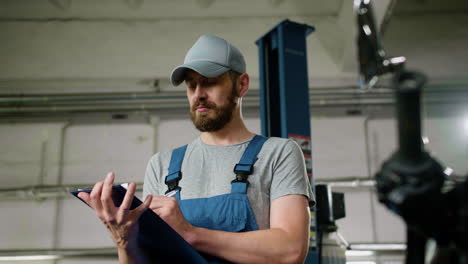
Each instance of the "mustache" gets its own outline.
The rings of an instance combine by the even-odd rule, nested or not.
[[[208,101],[204,101],[198,100],[192,105],[191,109],[192,111],[196,111],[197,107],[201,106],[205,107],[209,109],[214,108],[216,108],[216,104]]]

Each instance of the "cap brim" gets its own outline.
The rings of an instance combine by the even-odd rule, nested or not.
[[[212,62],[206,61],[194,61],[187,64],[180,65],[173,70],[171,74],[171,81],[172,85],[177,86],[184,81],[187,69],[192,70],[206,77],[211,78],[216,77],[228,71],[230,68]]]

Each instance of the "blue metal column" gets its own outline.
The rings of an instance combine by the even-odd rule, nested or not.
[[[262,134],[269,137],[273,136],[293,139],[298,143],[304,154],[308,174],[312,187],[314,182],[312,175],[311,137],[309,97],[307,62],[307,54],[306,37],[315,30],[312,26],[296,23],[288,20],[284,20],[256,41],[259,51],[260,101],[260,108],[262,127]],[[317,238],[315,209],[311,213],[310,247],[306,263],[319,263],[319,247]]]

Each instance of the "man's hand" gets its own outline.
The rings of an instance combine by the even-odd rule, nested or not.
[[[149,207],[155,213],[168,224],[187,241],[190,243],[192,238],[191,235],[194,228],[184,217],[181,211],[176,198],[172,197],[160,196],[154,196]]]
[[[136,188],[136,183],[130,183],[123,201],[120,207],[116,207],[112,199],[112,188],[115,176],[111,171],[103,182],[97,182],[94,186],[90,194],[81,191],[78,196],[94,209],[98,217],[105,225],[110,232],[113,240],[119,249],[127,249],[137,246],[138,220],[141,215],[149,206],[153,196],[147,195],[145,202],[133,210],[129,210]]]

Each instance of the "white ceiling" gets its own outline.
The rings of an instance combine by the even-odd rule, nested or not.
[[[146,90],[151,79],[158,78],[163,88],[168,85],[167,78],[173,67],[181,63],[185,53],[199,35],[208,33],[216,34],[229,40],[243,51],[255,87],[258,74],[257,49],[254,43],[259,37],[285,18],[315,26],[317,31],[308,37],[308,57],[310,86],[347,86],[356,84],[357,69],[355,37],[355,19],[352,0],[182,0],[27,0],[2,0],[0,4],[0,61],[0,92],[28,91],[38,89],[60,91],[69,88],[97,89],[105,86],[116,87],[115,83],[120,83],[117,89]],[[468,0],[437,1],[433,0],[376,0],[374,4],[377,19],[381,24],[385,15],[391,14],[389,22],[385,28],[383,44],[389,55],[406,55],[410,67],[420,69],[441,82],[457,81],[468,83],[466,69],[468,58],[468,15]]]
[[[113,18],[138,19],[159,19],[192,18],[206,19],[213,18],[244,17],[300,16],[335,16],[339,11],[343,0],[329,0],[325,1],[317,0],[238,0],[234,1],[230,0],[98,0],[4,0],[0,3],[4,8],[0,13],[0,17],[13,18],[79,18],[90,19]]]

